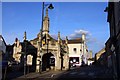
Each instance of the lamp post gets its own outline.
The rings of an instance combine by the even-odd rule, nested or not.
[[[54,8],[52,4],[46,4],[44,2],[42,3],[42,24],[41,23],[40,36],[41,36],[41,39],[40,39],[40,60],[39,60],[39,72],[41,73],[42,70],[42,40],[43,40],[43,31],[42,31],[43,30],[44,10],[47,7],[48,9],[53,9]],[[48,7],[47,6],[48,6]]]
[[[26,62],[27,50],[27,42],[26,38],[27,40],[26,34],[26,30],[24,33],[24,38],[23,36],[24,40],[24,54],[22,53],[24,56],[24,75],[26,75],[26,64],[27,66]]]

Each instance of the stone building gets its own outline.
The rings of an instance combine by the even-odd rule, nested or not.
[[[0,53],[1,53],[5,54],[6,52],[6,46],[7,46],[5,41],[3,37],[2,36],[1,34],[0,37]]]
[[[21,62],[27,61],[26,59],[29,54],[33,55],[33,64],[31,65],[35,66],[36,72],[44,71],[53,69],[56,70],[61,70],[65,69],[65,70],[69,69],[69,64],[68,47],[68,40],[66,36],[66,40],[62,40],[60,36],[60,32],[58,32],[58,38],[57,40],[52,37],[51,36],[49,33],[49,24],[48,9],[46,9],[46,14],[43,21],[43,30],[38,33],[37,37],[32,40],[28,41],[27,39],[26,41],[26,31],[24,34],[24,40],[25,41],[21,42],[17,39],[15,40],[13,53],[13,57],[14,57],[16,61]],[[23,54],[23,58],[21,58],[22,56]],[[41,35],[42,33],[42,37]],[[42,41],[42,45],[41,43]]]
[[[110,35],[110,36],[106,43],[106,50],[108,58],[108,64],[111,64],[111,66],[107,66],[110,68],[108,69],[111,69],[115,78],[119,80],[120,79],[119,75],[120,77],[120,1],[116,2],[109,2],[108,4],[108,8],[107,6],[105,12],[109,13],[108,14],[107,21],[109,23]],[[114,1],[116,0],[112,0]]]
[[[36,36],[38,37],[30,41],[32,45],[36,47],[38,49],[37,52],[37,59],[36,63],[37,61],[36,66],[37,64],[36,68],[38,73],[40,66],[40,61],[42,61],[42,70],[53,69],[58,70],[67,69],[69,68],[69,64],[68,49],[68,44],[67,46],[68,40],[66,36],[66,40],[62,40],[60,37],[60,32],[58,32],[58,38],[57,40],[52,37],[51,36],[49,33],[49,20],[48,13],[48,9],[46,9],[46,16],[44,18],[43,23],[43,27],[42,34],[44,39],[42,39],[40,33]],[[41,38],[42,42],[42,52],[40,52],[40,45],[39,43]]]
[[[104,48],[102,49],[98,52],[95,54],[96,58],[97,61],[105,51],[105,48]]]
[[[22,43],[21,41],[20,43],[20,41],[17,39],[19,38],[16,38],[14,43],[13,46],[13,57],[17,64],[18,63],[21,67],[22,69],[25,65],[26,67],[30,65],[27,65],[27,60],[28,62],[27,58],[30,54],[33,58],[31,64],[32,62],[31,69],[30,67],[31,71],[35,71],[36,69],[36,62],[37,52],[37,48],[36,48],[27,40],[26,39],[25,37]],[[23,36],[26,37],[26,32],[23,34],[25,35]]]
[[[103,66],[103,67],[107,67],[107,61],[106,52],[105,48],[102,48],[100,51],[95,54],[95,61],[96,65]]]
[[[88,51],[88,50],[85,40],[85,34],[82,34],[82,38],[79,38],[68,40],[69,53],[70,63],[72,66],[81,66],[82,64],[83,61],[85,65],[86,63],[87,65],[88,54],[89,56]]]
[[[6,59],[6,46],[7,46],[5,41],[2,35],[0,35],[0,78],[1,80],[4,76],[3,73],[5,68],[7,67],[8,63],[8,61]]]
[[[93,58],[93,53],[91,49],[89,52],[89,58],[93,59],[91,58]]]
[[[88,60],[88,65],[91,65],[94,61],[93,54],[92,50],[89,51]]]

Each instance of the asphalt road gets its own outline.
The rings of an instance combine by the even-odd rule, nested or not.
[[[16,80],[114,80],[113,77],[114,76],[110,73],[107,73],[107,69],[103,67],[97,66],[87,66],[83,67],[76,67],[69,69],[71,70],[65,71],[48,71],[41,73],[43,74],[32,72],[34,73],[30,73],[24,76],[24,75],[13,79]],[[13,74],[10,76],[14,75],[13,76],[17,74],[17,72]],[[7,78],[10,79],[10,78],[11,77]]]
[[[93,66],[88,66],[84,67],[72,68],[71,70],[67,71],[58,71],[54,72],[56,71],[49,72],[43,75],[37,77],[31,80],[113,80],[113,78],[112,74],[110,74],[106,73],[106,68]]]
[[[88,66],[84,67],[76,68],[72,70],[62,74],[61,76],[56,79],[59,80],[67,80],[65,79],[69,80],[67,79],[78,80],[113,80],[113,78],[112,74],[110,74],[106,73],[106,68],[93,66]]]

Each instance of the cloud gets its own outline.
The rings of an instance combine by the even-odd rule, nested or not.
[[[86,42],[89,50],[93,50],[91,51],[96,52],[98,51],[104,47],[104,43],[99,40],[98,40],[94,37],[90,31],[79,29],[81,30],[75,30],[74,33],[70,34],[69,39],[81,38],[82,33],[86,34]]]
[[[80,38],[83,33],[87,35],[85,36],[90,36],[91,34],[89,31],[80,29],[81,30],[75,30],[74,33],[69,36],[70,39],[79,38]]]

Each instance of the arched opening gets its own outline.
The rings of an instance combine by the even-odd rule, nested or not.
[[[43,55],[42,60],[42,71],[46,71],[46,69],[50,69],[48,70],[54,69],[55,63],[55,58],[53,54],[51,53],[47,53]]]

